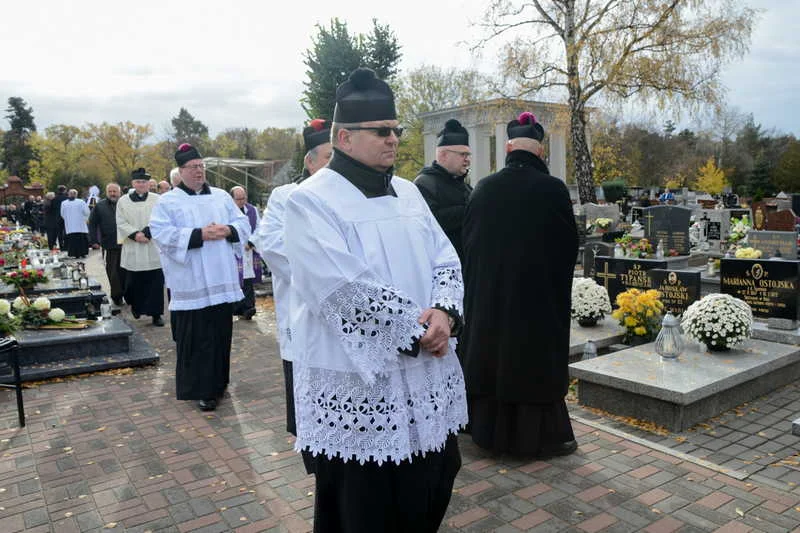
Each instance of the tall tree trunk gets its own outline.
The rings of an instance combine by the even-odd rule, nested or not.
[[[588,202],[596,203],[596,192],[593,176],[591,156],[586,137],[586,127],[585,110],[580,102],[573,102],[573,96],[570,90],[569,106],[571,110],[570,132],[575,165],[574,170],[581,205]]]
[[[596,203],[596,197],[592,169],[591,156],[586,137],[586,125],[585,108],[579,76],[579,52],[576,42],[575,15],[575,0],[566,0],[564,7],[565,16],[563,37],[566,50],[568,95],[568,103],[570,111],[570,133],[575,166],[574,170],[581,204],[592,202]]]

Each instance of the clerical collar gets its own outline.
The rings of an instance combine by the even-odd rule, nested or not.
[[[185,185],[182,180],[178,185],[181,189],[189,195],[198,195],[211,194],[210,188],[208,183],[204,182],[200,191],[197,192],[189,188]]]
[[[391,167],[385,172],[378,171],[352,158],[338,149],[334,148],[332,157],[327,166],[341,175],[362,192],[368,198],[375,198],[385,196],[397,196],[391,184],[393,172],[393,167]]]
[[[513,168],[521,168],[532,167],[549,175],[549,169],[542,159],[527,150],[515,150],[507,154],[506,159],[506,167]]]
[[[76,200],[74,199],[76,198],[68,197],[67,200],[72,201]]]
[[[464,181],[467,175],[465,174],[460,176],[452,173],[445,168],[436,161],[433,161],[432,166],[434,168],[439,172],[451,177],[453,179],[460,182]]]
[[[307,168],[304,167],[300,175],[296,177],[293,181],[294,183],[298,184],[305,180],[306,179],[311,175]]]
[[[143,195],[139,195],[135,190],[131,190],[129,194],[129,198],[134,202],[142,202],[146,201],[148,196],[148,192],[145,192]]]

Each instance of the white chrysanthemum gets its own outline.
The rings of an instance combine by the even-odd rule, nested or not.
[[[39,297],[33,302],[32,306],[36,309],[40,311],[46,311],[50,309],[51,305],[49,300],[45,297]]]
[[[689,306],[683,315],[682,326],[687,335],[697,341],[708,345],[731,347],[750,337],[753,323],[752,311],[749,305],[743,301],[727,294],[710,294]]]
[[[574,278],[572,285],[572,302],[571,313],[573,318],[603,318],[607,313],[611,313],[612,309],[609,297],[605,288],[599,285],[592,278]]]
[[[58,308],[54,308],[49,311],[48,316],[49,319],[54,322],[61,322],[66,317],[65,313],[62,309]]]
[[[25,302],[21,296],[17,296],[14,300],[12,304],[13,309],[15,309],[19,311],[23,310],[28,307],[27,306]]]
[[[7,315],[11,310],[11,304],[5,299],[0,299],[0,315]]]

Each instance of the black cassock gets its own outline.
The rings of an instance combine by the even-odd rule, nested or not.
[[[233,303],[225,303],[199,309],[173,312],[171,318],[173,322],[173,336],[177,344],[176,383],[176,395],[178,400],[195,400],[214,399],[222,396],[229,382],[232,329]]]
[[[550,175],[543,161],[529,152],[517,150],[508,154],[505,168],[479,182],[467,206],[464,227],[465,326],[461,350],[468,397],[472,439],[481,447],[495,451],[524,455],[543,455],[574,438],[564,398],[568,388],[568,358],[570,327],[571,287],[578,247],[577,229],[568,190],[562,181]]]

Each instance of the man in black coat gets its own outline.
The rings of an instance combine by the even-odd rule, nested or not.
[[[542,159],[544,130],[531,113],[524,113],[507,125],[506,168],[479,181],[467,205],[464,224],[465,325],[462,352],[470,414],[471,434],[475,444],[498,453],[543,457],[570,454],[577,448],[564,399],[568,388],[568,356],[570,329],[571,288],[578,245],[577,229],[568,190],[561,180],[552,176]]]
[[[468,132],[456,119],[446,121],[444,128],[438,135],[435,161],[430,166],[424,167],[414,181],[439,224],[453,245],[463,264],[462,228],[465,208],[472,188],[465,180],[469,171],[471,155]]]
[[[48,240],[48,247],[53,249],[57,241],[59,249],[66,250],[66,236],[64,222],[60,209],[63,202],[67,200],[67,188],[63,185],[58,185],[55,196],[45,208],[45,222]]]
[[[109,183],[106,187],[106,198],[98,202],[92,211],[88,221],[89,233],[89,239],[92,245],[96,249],[102,246],[105,254],[105,262],[106,272],[109,280],[111,297],[116,306],[122,305],[125,282],[125,270],[120,266],[121,246],[118,241],[117,235],[116,214],[117,202],[120,196],[121,190],[119,185],[115,183]]]

